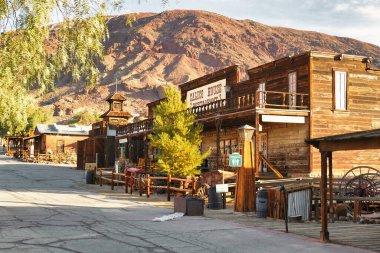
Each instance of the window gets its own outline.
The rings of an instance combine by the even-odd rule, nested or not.
[[[266,99],[265,88],[265,82],[261,83],[260,82],[258,89],[260,91],[259,94],[259,106],[260,108],[264,108],[265,106]]]
[[[335,71],[334,74],[334,106],[336,110],[346,110],[347,108],[347,73],[345,72],[339,71]]]
[[[289,93],[289,107],[296,106],[296,101],[297,83],[297,74],[296,72],[292,72],[288,74]]]
[[[64,141],[62,140],[58,140],[57,143],[57,153],[64,153]]]

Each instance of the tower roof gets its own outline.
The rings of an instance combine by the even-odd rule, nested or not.
[[[122,95],[118,93],[115,93],[106,98],[106,101],[126,101],[126,98]]]

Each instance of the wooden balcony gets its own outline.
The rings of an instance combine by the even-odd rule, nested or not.
[[[117,132],[117,134],[118,136],[125,135],[137,134],[145,132],[151,131],[153,127],[153,119],[151,118],[137,122],[128,124],[128,125],[120,127],[118,127]]]
[[[198,120],[203,121],[208,119],[212,119],[217,117],[221,118],[231,116],[235,117],[242,116],[246,113],[252,114],[253,111],[257,111],[261,114],[268,113],[272,114],[291,115],[307,115],[309,108],[309,95],[301,93],[275,92],[273,91],[255,91],[257,92],[245,95],[216,101],[208,104],[191,108],[192,112],[196,114]]]
[[[252,93],[241,96],[220,100],[204,105],[191,108],[191,111],[196,115],[196,119],[200,121],[212,120],[218,117],[227,117],[231,115],[234,117],[244,116],[244,113],[252,114],[257,111],[261,114],[270,112],[271,114],[292,115],[301,115],[306,116],[309,110],[309,94],[266,91],[257,91]],[[153,127],[153,119],[151,118],[138,122],[129,124],[118,128],[117,135],[123,135],[138,134],[144,132],[151,131]]]

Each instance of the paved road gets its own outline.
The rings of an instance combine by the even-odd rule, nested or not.
[[[332,252],[359,253],[368,251],[332,244],[323,244],[314,239],[258,228],[249,228],[244,225],[221,220],[202,217],[184,217],[177,220],[164,222],[152,222],[152,218],[173,213],[170,209],[155,206],[139,201],[127,195],[107,194],[97,186],[85,185],[83,171],[76,171],[66,167],[29,164],[23,163],[1,156],[0,161],[0,252],[124,252],[258,252],[279,252],[283,253],[290,252]]]

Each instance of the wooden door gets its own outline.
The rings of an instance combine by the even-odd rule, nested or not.
[[[265,132],[261,133],[260,132],[259,141],[259,150],[260,154],[262,154],[267,160],[268,158],[268,137],[267,133],[263,133]],[[262,163],[261,160],[259,166],[259,171],[262,172],[267,172],[268,170],[267,165]]]

